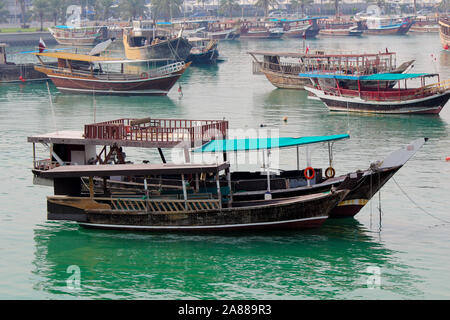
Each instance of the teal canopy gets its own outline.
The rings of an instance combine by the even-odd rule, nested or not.
[[[349,138],[349,134],[338,134],[340,135],[320,136],[314,136],[294,138],[295,137],[265,138],[254,138],[236,139],[214,140],[211,141],[198,148],[194,149],[193,152],[220,152],[243,151],[247,151],[290,147],[325,142],[334,141]]]
[[[381,73],[362,76],[347,75],[339,74],[334,74],[312,73],[300,73],[299,76],[301,77],[316,78],[329,79],[348,80],[371,81],[396,81],[405,79],[409,79],[423,77],[428,77],[437,76],[437,74],[419,73],[413,73],[415,74],[409,73],[402,74],[392,73]]]

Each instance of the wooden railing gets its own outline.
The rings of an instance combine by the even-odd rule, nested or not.
[[[110,209],[124,213],[135,213],[139,212],[150,213],[168,214],[183,213],[192,213],[207,210],[221,210],[221,201],[218,199],[190,199],[186,200],[170,199],[160,199],[128,198],[118,198],[96,197],[92,198],[86,197],[56,196],[50,196],[46,198],[50,201],[58,202],[62,204],[67,203],[68,206],[76,206],[82,209],[88,210],[95,207],[90,201],[88,206],[84,208],[83,205],[87,200],[91,200],[97,202],[99,207],[106,205],[110,205]]]
[[[262,62],[258,62],[259,68],[254,65],[253,68],[253,74],[266,70],[284,74],[297,76],[300,73],[316,72],[331,73],[343,73],[353,75],[364,75],[376,73],[393,71],[389,62],[383,62],[375,63],[370,61],[362,66],[355,61],[352,61],[348,63],[329,62],[331,63],[320,63],[320,62],[308,64],[309,63],[290,63],[282,62],[278,63]]]
[[[117,199],[111,199],[112,209],[126,212],[141,211],[155,213],[164,213],[169,214],[174,213],[193,212],[205,210],[220,210],[220,201],[215,199],[185,200],[159,199],[135,199],[119,198]]]
[[[325,86],[321,85],[319,89],[324,90],[325,94],[338,96],[340,95],[347,96],[359,97],[364,100],[383,101],[402,101],[427,97],[437,93],[441,93],[450,90],[450,80],[446,80],[441,82],[417,88],[407,89],[384,89],[380,88],[380,90],[362,90],[362,91]]]
[[[115,140],[144,141],[153,142],[168,142],[172,143],[189,142],[194,145],[195,141],[200,141],[205,142],[217,138],[226,138],[228,127],[228,121],[222,120],[189,120],[167,119],[157,119],[147,118],[145,119],[122,119],[92,124],[85,125],[84,137],[88,139]]]

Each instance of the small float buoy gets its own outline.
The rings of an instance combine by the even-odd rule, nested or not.
[[[446,50],[450,49],[449,48],[449,45],[447,44],[445,44],[443,48]]]
[[[446,157],[446,161],[450,161],[450,157]]]

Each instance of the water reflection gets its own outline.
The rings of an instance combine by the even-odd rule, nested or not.
[[[419,294],[415,286],[419,280],[409,273],[409,267],[398,262],[395,257],[396,252],[386,248],[358,221],[350,219],[343,221],[331,221],[326,223],[322,229],[304,232],[241,233],[223,235],[201,234],[166,234],[126,233],[83,229],[73,224],[49,222],[35,229],[34,234],[35,245],[34,274],[38,277],[34,289],[50,295],[63,294],[93,298],[156,298],[173,299],[177,298],[238,299],[282,299],[311,297],[340,299],[350,296],[356,288],[366,297],[371,297],[371,291],[367,287],[367,267],[376,266],[382,269],[382,289],[384,294],[389,293],[412,296]],[[69,275],[66,271],[70,265],[79,266],[81,271],[81,291],[72,291],[67,288],[66,281]]]

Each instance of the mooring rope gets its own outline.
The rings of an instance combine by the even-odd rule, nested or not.
[[[450,221],[445,220],[441,218],[435,216],[427,211],[418,204],[412,199],[408,195],[400,186],[393,176],[392,178],[393,180],[402,193],[418,208],[426,214],[442,222],[446,223],[450,223]]]

